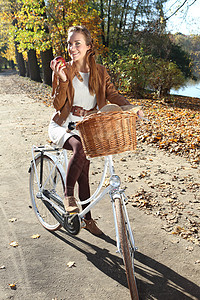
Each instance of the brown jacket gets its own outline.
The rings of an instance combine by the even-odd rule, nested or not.
[[[64,82],[54,75],[53,78],[53,85],[52,83],[53,91],[52,89],[53,105],[57,112],[53,119],[57,124],[61,126],[66,120],[71,110],[73,103],[74,93],[74,89],[72,83],[73,79],[76,75],[81,82],[83,80],[80,74],[70,62],[68,62],[66,67],[64,70],[68,78],[66,82]],[[101,82],[99,90],[96,96],[97,104],[99,109],[106,105],[107,99],[111,103],[117,104],[117,105],[121,106],[130,104],[123,96],[118,93],[113,84],[110,80],[110,77],[107,72],[105,67],[101,65],[97,64],[97,69],[99,73],[99,77]]]

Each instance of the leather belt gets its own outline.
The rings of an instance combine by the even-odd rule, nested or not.
[[[94,109],[94,108],[90,110],[87,110],[82,107],[76,106],[72,106],[71,111],[71,113],[75,116],[81,117],[85,116],[86,113]]]

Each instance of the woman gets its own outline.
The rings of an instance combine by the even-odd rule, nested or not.
[[[89,162],[84,153],[78,131],[74,130],[70,132],[68,130],[68,125],[70,121],[76,122],[81,120],[85,114],[95,109],[100,109],[106,105],[106,101],[122,106],[130,104],[125,98],[116,91],[105,68],[102,65],[96,64],[94,56],[95,55],[93,42],[89,31],[84,26],[76,26],[69,29],[68,34],[68,52],[72,60],[63,66],[55,60],[52,61],[50,66],[53,71],[53,89],[52,93],[53,99],[53,104],[56,111],[49,125],[49,135],[52,141],[65,149],[74,151],[69,162],[66,179],[66,184],[65,197],[63,201],[66,212],[79,212],[74,195],[74,185],[78,181],[79,197],[82,202],[90,197],[89,178]],[[91,218],[91,212],[88,212],[85,217],[86,229],[95,235],[99,235],[103,233],[97,226],[95,221]],[[83,209],[88,205],[82,205]]]

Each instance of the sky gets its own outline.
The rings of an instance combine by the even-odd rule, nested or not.
[[[193,4],[187,9],[187,4],[185,4],[181,10],[175,15],[171,17],[167,23],[167,30],[171,32],[172,33],[180,32],[187,35],[190,34],[200,34],[200,0],[195,0],[197,1]],[[178,6],[184,2],[184,0],[169,0],[166,6],[166,15],[167,17],[171,15],[176,9]],[[194,0],[188,0],[187,3],[190,4],[194,2]]]

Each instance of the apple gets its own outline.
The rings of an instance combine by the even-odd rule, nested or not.
[[[61,61],[60,67],[58,68],[60,68],[66,65],[66,61],[65,60],[62,56],[59,56],[53,59],[56,61],[58,62],[56,63],[60,63]]]

